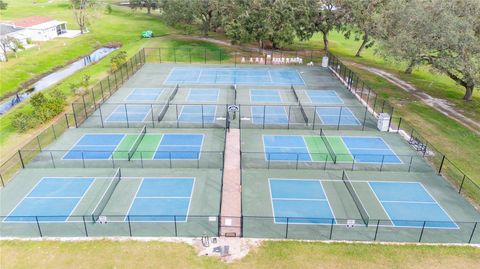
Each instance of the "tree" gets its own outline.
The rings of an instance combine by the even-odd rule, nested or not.
[[[318,32],[322,33],[324,46],[324,50],[327,51],[329,47],[329,40],[328,36],[329,32],[342,26],[348,13],[347,6],[343,5],[343,0],[309,0],[304,2],[305,6],[299,10],[296,20],[297,21],[296,32],[301,40],[309,40],[314,34]]]
[[[17,55],[18,50],[23,49],[24,49],[24,47],[20,40],[10,36],[4,36],[0,38],[0,48],[4,57],[4,61],[8,61],[8,51],[11,51],[15,53],[16,57]]]
[[[119,51],[116,55],[111,58],[111,73],[113,73],[117,70],[125,63],[127,59],[127,55],[126,51]]]
[[[151,14],[151,10],[154,10],[158,8],[159,6],[159,1],[157,0],[130,0],[130,7],[135,10],[135,9],[140,8],[138,9],[146,8],[148,14]]]
[[[355,40],[361,40],[362,42],[355,55],[356,57],[360,57],[363,49],[368,48],[374,45],[374,41],[372,38],[377,26],[377,20],[380,15],[384,11],[384,7],[388,0],[344,0],[343,8],[347,10],[348,14],[346,22],[349,26],[344,29],[344,34],[346,38],[350,38],[353,33]]]
[[[451,1],[435,0],[403,0],[404,4],[395,4],[395,10],[386,14],[382,20],[383,27],[379,36],[380,48],[385,55],[391,54],[396,59],[412,62],[422,62],[428,64],[434,70],[445,74],[457,83],[465,88],[464,101],[471,101],[474,89],[480,82],[480,2],[476,0],[455,0]]]
[[[222,13],[224,17],[223,22],[226,34],[233,42],[250,42],[254,41],[258,43],[260,48],[264,48],[266,43],[271,43],[272,47],[276,48],[293,43],[295,36],[295,16],[295,3],[298,1],[290,0],[230,0],[230,3],[225,5]]]
[[[208,36],[208,33],[211,28],[212,22],[215,16],[218,16],[218,6],[221,2],[218,0],[194,0],[193,3],[193,10],[195,17],[199,19],[201,21],[202,25],[202,32],[204,36]]]
[[[0,0],[0,10],[6,10],[8,6],[8,3],[7,3],[2,0]]]
[[[160,0],[159,7],[162,19],[169,25],[173,26],[179,24],[192,24],[195,18],[194,18],[192,1],[188,0]]]
[[[97,3],[97,1],[95,0],[70,0],[71,7],[74,15],[74,18],[80,28],[81,34],[83,34],[87,31],[87,27],[90,23],[89,22],[90,12]]]

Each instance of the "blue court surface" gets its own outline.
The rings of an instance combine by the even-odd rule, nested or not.
[[[173,68],[164,83],[169,85],[184,84],[239,84],[262,85],[284,85],[288,86],[293,85],[304,85],[304,81],[300,75],[295,69],[287,68],[278,69],[260,68],[204,68],[194,67],[188,68],[181,67],[183,68]]]
[[[186,99],[187,102],[195,102],[199,103],[204,102],[217,102],[218,100],[219,94],[219,90],[217,89],[190,89],[189,93]]]
[[[161,138],[158,144],[154,144],[150,152],[155,152],[152,159],[159,160],[196,160],[200,158],[201,150],[203,144],[204,134],[158,134]],[[111,159],[118,146],[126,136],[126,134],[85,134],[63,157],[64,160],[106,160]]]
[[[425,228],[459,228],[448,215],[445,211],[424,187],[420,182],[382,182],[370,181],[369,184],[374,193],[392,222],[394,226],[405,227],[415,227],[419,228],[423,227],[425,221]]]
[[[154,88],[136,88],[131,91],[131,92],[125,99],[125,101],[153,101],[157,100],[162,93],[164,89]]]
[[[178,118],[178,122],[189,123],[214,123],[215,121],[216,109],[216,105],[186,105],[182,107],[182,108]]]
[[[344,102],[338,95],[335,90],[306,90],[307,97],[308,97],[311,103],[316,104],[343,104]]]
[[[95,160],[101,160],[110,159],[113,153],[119,144],[125,136],[124,134],[87,134],[80,138],[79,140],[63,157],[64,160],[80,160],[84,159]]]
[[[190,203],[195,180],[194,178],[144,178],[141,183],[128,212],[129,221],[167,222],[186,222],[189,211]]]
[[[153,159],[158,160],[196,160],[200,159],[201,151],[203,143],[204,138],[204,134],[165,134],[162,138],[160,143],[157,148]]]
[[[128,104],[130,105],[118,105],[115,109],[105,120],[105,122],[144,122],[152,109],[150,105],[134,105]]]
[[[354,115],[350,109],[345,107],[319,107],[315,109],[320,120],[323,125],[362,125],[359,121]]]
[[[341,138],[348,149],[351,155],[355,157],[355,162],[366,163],[379,163],[398,164],[403,163],[385,141],[380,137],[364,137],[342,136]]]
[[[253,103],[281,103],[282,101],[280,94],[278,90],[257,90],[253,89],[251,90],[250,91],[250,101]]]
[[[90,187],[95,178],[69,178],[71,177],[61,178],[46,177],[41,179],[26,197],[20,202],[16,206],[4,221],[7,222],[33,222],[37,221],[48,222],[63,222],[67,221],[69,217]]]
[[[286,109],[282,106],[253,106],[251,108],[252,120],[254,124],[288,124],[289,121]]]
[[[298,161],[312,161],[311,157],[303,136],[291,136],[271,135],[263,136],[263,141],[267,160],[282,161],[296,161],[298,158]]]
[[[376,137],[330,136],[328,139],[331,144],[333,151],[337,153],[337,162],[347,161],[352,162],[354,157],[356,163],[376,163],[395,164],[402,163],[398,157],[382,138]],[[310,146],[305,140],[305,137],[300,135],[264,135],[263,140],[266,160],[275,161],[324,161],[325,159],[316,160],[310,153],[327,153],[326,149],[314,148],[311,142]],[[313,139],[317,141],[316,143],[324,143],[319,136],[307,136],[307,139]],[[350,157],[344,156],[346,151],[350,153]],[[336,141],[339,140],[339,143],[331,143],[331,141]],[[343,152],[339,156],[338,152]]]
[[[275,223],[280,224],[286,224],[288,216],[288,224],[330,224],[335,223],[335,219],[322,185],[320,180],[280,179],[269,179],[271,197],[274,219]]]

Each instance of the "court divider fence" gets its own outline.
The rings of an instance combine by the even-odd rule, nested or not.
[[[224,155],[224,151],[169,151],[167,155],[162,154],[161,159],[155,159],[156,151],[136,151],[130,160],[128,158],[129,151],[95,151],[56,150],[19,150],[18,155],[25,168],[216,168],[220,169],[223,167]],[[103,156],[112,154],[109,159],[92,159],[87,156],[99,155]],[[79,156],[75,159],[69,158],[63,158],[68,154]],[[187,156],[192,158],[185,158]]]
[[[444,154],[434,146],[411,124],[400,116],[396,114],[394,107],[389,103],[387,99],[378,94],[364,81],[354,72],[339,60],[336,56],[327,52],[329,68],[333,73],[347,88],[368,110],[372,114],[376,117],[381,113],[386,113],[390,114],[389,131],[398,133],[407,140],[411,146],[421,154],[436,171],[450,182],[456,189],[460,193],[471,199],[478,205],[480,204],[480,185],[475,182]]]
[[[254,50],[228,50],[218,49],[196,48],[157,48],[147,47],[143,49],[147,63],[160,63],[213,64],[262,64],[266,65],[275,64],[281,65],[290,64],[306,64],[310,62],[320,63],[325,54],[325,50],[262,50],[258,51]]]
[[[59,137],[67,128],[76,128],[85,121],[90,114],[91,114],[114,93],[133,75],[145,64],[145,56],[143,50],[140,50],[123,64],[115,71],[89,89],[77,99],[77,102],[81,102],[83,107],[83,113],[67,113],[58,116],[50,126],[46,128],[38,135],[29,141],[24,145],[14,154],[7,159],[0,167],[0,182],[2,187],[13,178],[16,173],[23,168],[38,154],[47,146]],[[73,111],[76,108],[72,107]]]
[[[228,218],[241,224],[241,232],[238,236],[250,238],[295,239],[310,240],[338,240],[400,242],[480,244],[480,226],[478,222],[466,222],[456,221],[457,228],[441,228],[451,224],[451,222],[412,220],[371,219],[365,224],[363,219],[345,219],[339,218],[329,219],[292,217],[252,216],[244,215],[240,217],[234,217],[215,215],[143,215],[139,216],[127,215],[105,215],[101,217],[94,215],[73,215],[69,216],[55,216],[69,219],[65,222],[45,221],[41,220],[50,216],[16,216],[16,217],[30,220],[21,222],[9,221],[0,222],[1,237],[103,237],[107,236],[138,237],[147,236],[176,237],[220,236],[220,218]],[[394,223],[403,223],[408,222],[410,227],[395,226]],[[2,220],[8,216],[0,216]]]

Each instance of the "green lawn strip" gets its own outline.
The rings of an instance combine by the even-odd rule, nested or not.
[[[134,143],[138,136],[139,135],[131,134],[127,134],[117,147],[112,157],[116,160],[128,160],[128,153],[131,149]]]
[[[133,159],[138,160],[142,159],[145,160],[149,160],[153,159],[153,157],[158,146],[162,138],[162,135],[158,134],[146,134],[141,142],[132,158]]]

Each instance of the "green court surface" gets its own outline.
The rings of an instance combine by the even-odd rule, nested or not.
[[[100,224],[92,215],[100,200],[110,184],[115,170],[111,169],[60,169],[25,169],[18,174],[17,178],[0,191],[0,200],[2,205],[0,213],[1,217],[0,228],[3,236],[36,237],[40,236],[55,237],[116,236],[200,236],[205,235],[214,236],[218,234],[218,218],[220,201],[221,179],[222,172],[218,169],[122,169],[122,178],[108,201],[101,214],[106,217],[107,224]],[[94,178],[93,183],[65,222],[39,222],[38,227],[36,222],[5,222],[4,219],[43,177],[66,177],[73,177]],[[141,183],[143,178],[194,178],[195,182],[188,211],[188,219],[184,221],[128,221],[127,216],[132,202]]]
[[[138,146],[137,150],[133,154],[130,159],[153,159],[154,153],[155,155],[155,150],[158,146],[162,138],[162,134],[146,134],[143,138]],[[138,138],[139,140],[139,135],[133,134],[127,134],[126,136],[118,146],[116,150],[113,154],[114,159],[128,159],[128,155],[132,150],[134,146]]]
[[[480,243],[480,231],[474,230],[475,222],[480,221],[480,214],[460,195],[454,191],[444,179],[431,173],[415,173],[391,172],[387,173],[352,171],[347,172],[359,198],[370,218],[367,225],[365,225],[353,199],[342,180],[342,171],[294,170],[279,169],[273,170],[255,169],[243,170],[242,177],[242,197],[243,231],[245,237],[265,238],[278,238],[324,240],[394,241],[398,242],[465,243],[472,239],[471,243]],[[422,184],[450,216],[459,228],[424,228],[422,234],[422,227],[398,227],[394,225],[384,209],[366,183],[378,181],[393,182],[417,182]],[[269,179],[320,180],[324,190],[335,219],[334,223],[312,224],[297,224],[293,222],[288,225],[284,223],[275,223],[269,184]],[[354,227],[348,227],[347,223],[355,222]]]

